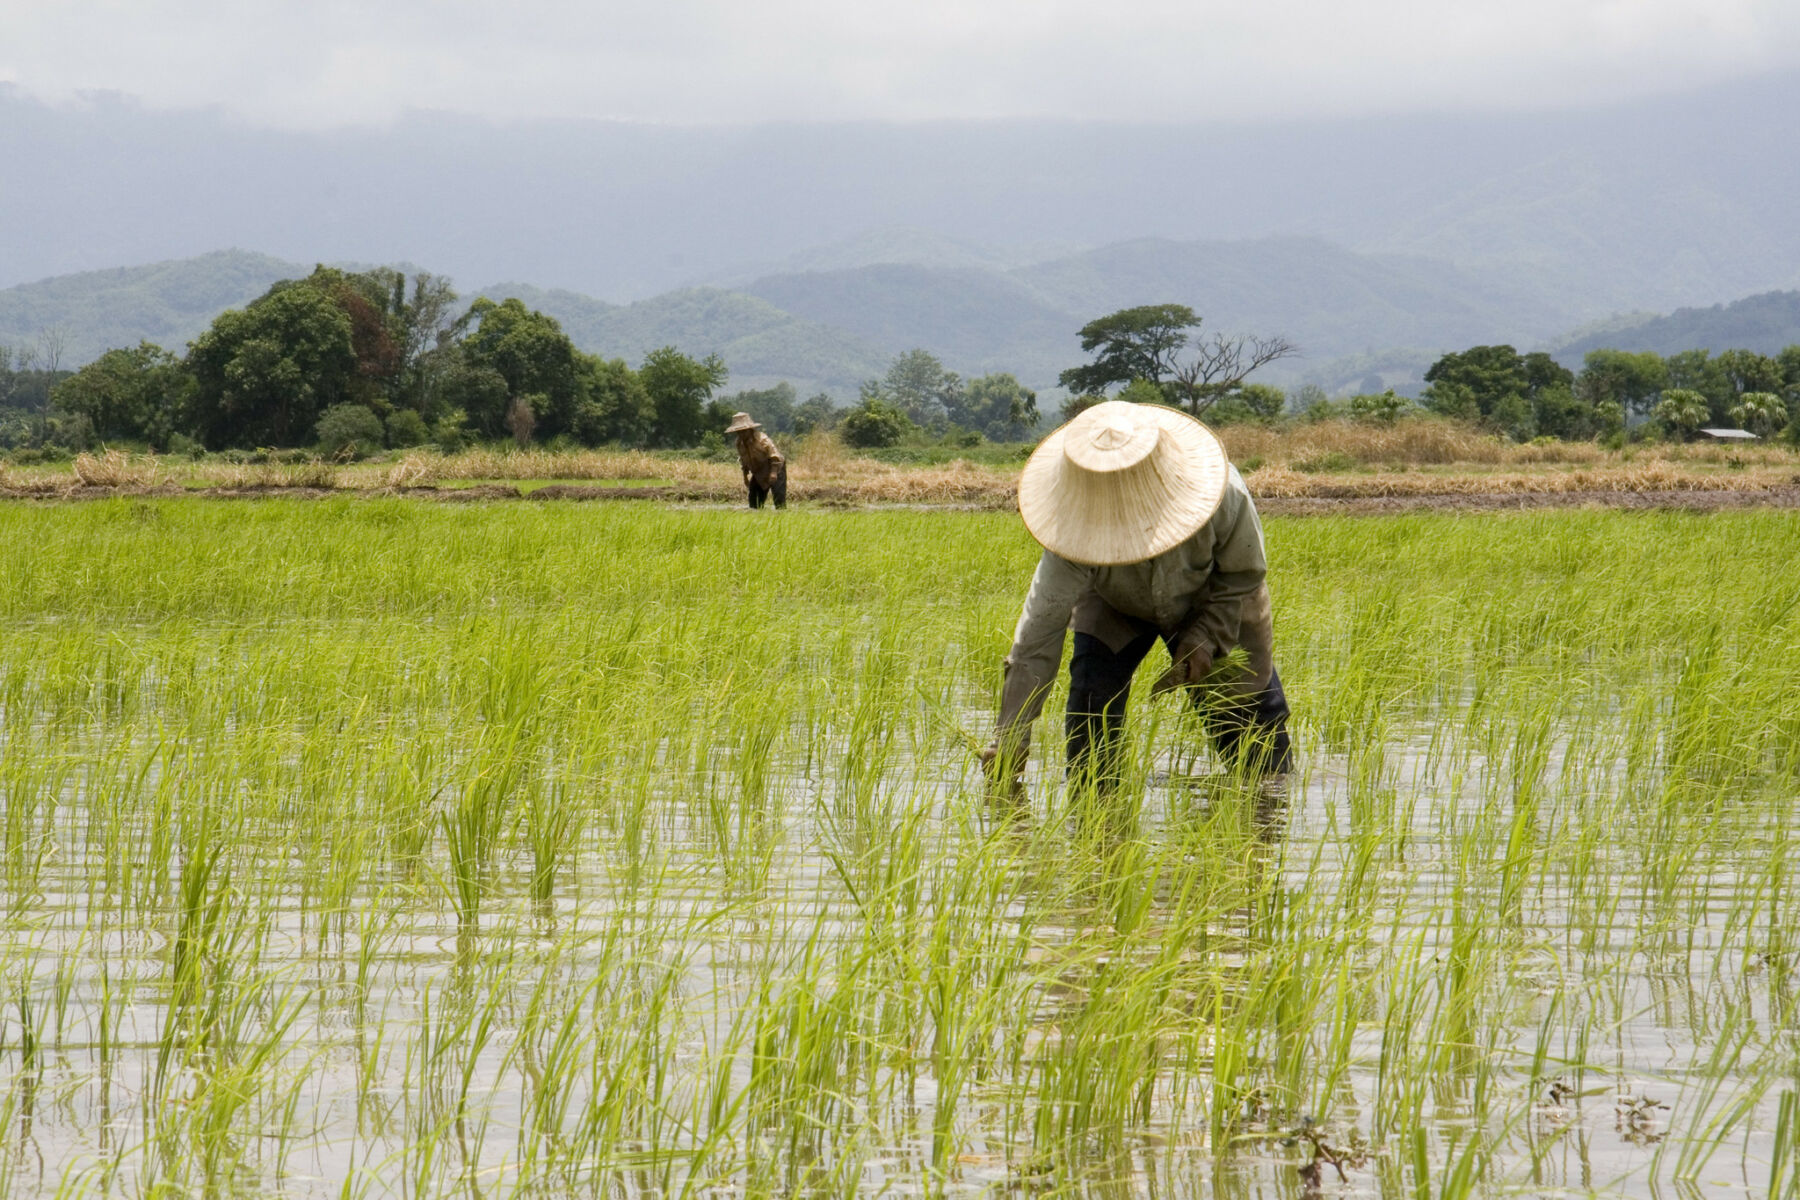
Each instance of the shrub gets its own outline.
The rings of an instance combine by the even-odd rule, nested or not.
[[[446,454],[454,454],[466,448],[471,438],[466,428],[466,415],[460,410],[455,410],[442,418],[432,426],[431,439],[439,451]]]
[[[318,446],[323,453],[334,456],[361,457],[382,447],[385,431],[379,416],[366,406],[354,404],[340,404],[329,407],[319,419],[315,427]]]
[[[838,432],[846,445],[856,448],[881,448],[895,445],[912,429],[912,422],[897,408],[879,399],[870,397],[848,412],[841,420]]]
[[[1305,473],[1334,473],[1355,470],[1359,464],[1356,459],[1343,451],[1331,450],[1314,456],[1296,461],[1292,465],[1295,470]]]
[[[398,409],[389,416],[386,423],[388,445],[395,448],[407,448],[421,445],[430,439],[430,433],[424,420],[417,412],[410,409]]]

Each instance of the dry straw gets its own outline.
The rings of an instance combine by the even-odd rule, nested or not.
[[[152,487],[159,481],[160,469],[153,455],[137,458],[118,450],[108,450],[97,456],[87,453],[77,455],[72,464],[72,471],[80,486],[113,488]]]

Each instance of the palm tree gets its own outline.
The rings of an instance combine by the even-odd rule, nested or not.
[[[1763,392],[1749,392],[1742,396],[1739,404],[1731,410],[1731,415],[1750,431],[1764,437],[1786,424],[1788,417],[1787,407],[1781,397],[1773,393]]]
[[[1705,422],[1709,414],[1709,408],[1704,395],[1688,389],[1669,389],[1663,393],[1663,397],[1653,411],[1653,416],[1681,435],[1685,441]]]

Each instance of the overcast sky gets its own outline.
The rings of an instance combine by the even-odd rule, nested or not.
[[[1800,2],[1792,0],[882,0],[0,0],[0,78],[44,99],[65,101],[88,89],[124,92],[156,107],[222,106],[253,122],[302,127],[381,123],[409,109],[682,122],[1051,116],[1132,119],[1274,118],[1425,110],[1542,108],[1678,90],[1800,64]]]

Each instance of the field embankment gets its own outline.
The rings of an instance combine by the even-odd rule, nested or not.
[[[1445,421],[1415,420],[1386,425],[1331,422],[1286,427],[1228,426],[1219,431],[1255,495],[1275,512],[1362,511],[1586,506],[1709,509],[1751,506],[1800,507],[1800,451],[1785,445],[1652,444],[1611,450],[1592,443],[1513,444]],[[645,500],[686,504],[735,504],[743,499],[736,462],[687,454],[613,450],[499,450],[483,448],[451,454],[412,450],[362,462],[334,462],[270,454],[245,462],[222,456],[193,459],[110,452],[78,456],[71,465],[0,466],[0,498],[86,499],[118,494],[236,497],[275,495],[398,494],[451,501],[518,499]],[[992,448],[936,465],[903,464],[849,451],[833,437],[816,435],[789,445],[791,494],[795,502],[852,507],[891,505],[1009,509],[1014,504],[1020,452],[998,462]]]

